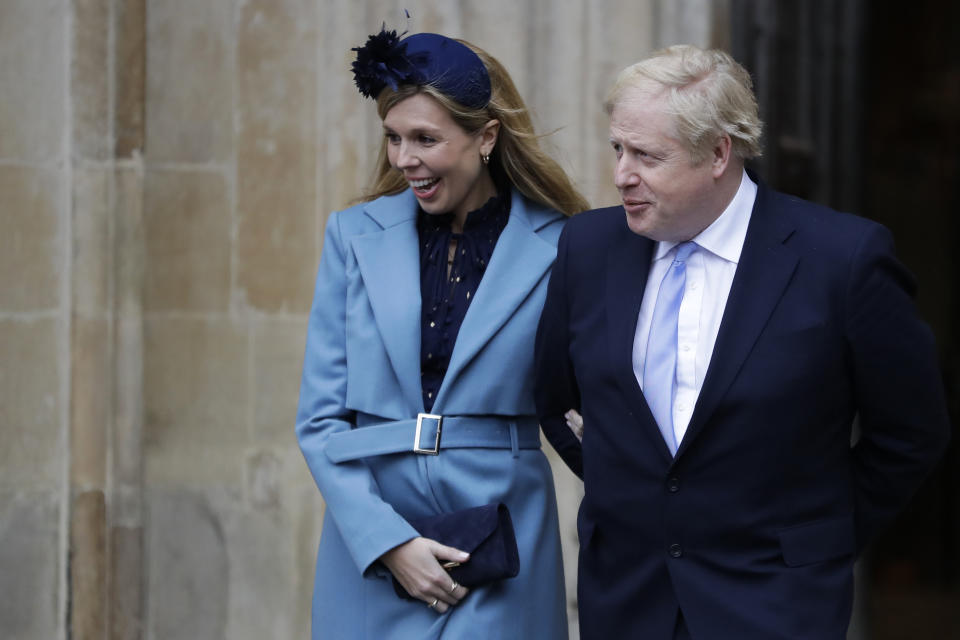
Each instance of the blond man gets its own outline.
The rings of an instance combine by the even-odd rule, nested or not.
[[[561,236],[536,343],[538,411],[545,434],[569,466],[585,480],[585,493],[578,520],[581,547],[578,597],[582,638],[707,639],[844,639],[851,612],[854,561],[869,539],[901,509],[943,452],[950,431],[932,337],[913,307],[913,280],[894,256],[890,234],[878,224],[775,192],[745,170],[744,161],[759,154],[760,123],[748,73],[727,54],[678,45],[623,70],[607,101],[616,182],[623,204],[573,217]],[[583,416],[582,441],[568,428],[564,416],[571,407]],[[851,446],[851,427],[859,415],[860,439]]]

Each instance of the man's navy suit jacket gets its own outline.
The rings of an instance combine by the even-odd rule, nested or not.
[[[675,458],[671,457],[632,371],[632,343],[655,242],[630,232],[622,207],[599,209],[572,217],[562,234],[537,337],[537,400],[543,431],[563,459],[586,483],[578,519],[580,628],[583,638],[671,639],[679,606],[693,639],[845,638],[852,605],[854,560],[867,541],[904,506],[941,455],[950,433],[932,335],[915,311],[912,279],[894,256],[890,233],[878,224],[772,191],[761,184],[709,367],[693,415]],[[572,407],[583,413],[585,431],[581,445],[566,426],[562,413]],[[859,440],[851,447],[852,424],[858,416]]]

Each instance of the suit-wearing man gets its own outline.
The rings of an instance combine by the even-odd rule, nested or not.
[[[617,158],[615,180],[624,204],[575,216],[563,231],[537,338],[537,404],[543,430],[566,463],[585,480],[585,494],[578,518],[580,627],[583,638],[706,639],[844,638],[851,614],[854,560],[867,541],[902,508],[941,454],[950,432],[931,333],[915,314],[912,279],[894,257],[890,234],[880,225],[772,191],[744,171],[744,161],[759,154],[760,123],[748,73],[725,53],[673,46],[623,71],[607,101],[611,142]],[[583,414],[583,443],[566,426],[563,415],[571,406]],[[859,417],[859,440],[850,445],[854,417]]]

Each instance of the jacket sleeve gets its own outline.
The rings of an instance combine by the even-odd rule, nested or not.
[[[857,495],[855,516],[858,548],[861,548],[903,508],[938,461],[948,442],[950,428],[932,333],[918,316],[912,297],[914,286],[912,278],[894,256],[892,238],[885,228],[875,225],[863,238],[854,255],[847,289],[844,318],[860,424],[860,437],[852,450]]]
[[[535,386],[534,390],[538,416],[544,435],[567,465],[578,477],[583,478],[582,452],[581,444],[567,425],[564,415],[571,408],[580,411],[580,395],[570,358],[568,293],[567,288],[567,259],[568,235],[571,225],[567,224],[561,234],[558,244],[557,260],[552,270],[544,306],[538,328],[535,345]]]
[[[340,230],[340,213],[333,213],[327,224],[325,238],[309,321],[296,426],[296,432],[300,447],[316,483],[326,502],[328,514],[339,530],[359,570],[364,573],[384,552],[418,535],[415,529],[382,499],[378,484],[364,459],[334,464],[327,456],[325,450],[330,435],[353,428],[354,416],[345,406],[348,362],[346,356],[346,290],[345,249]],[[331,526],[329,517],[324,526]]]

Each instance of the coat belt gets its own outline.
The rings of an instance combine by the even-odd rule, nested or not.
[[[539,449],[541,445],[538,420],[532,416],[434,416],[421,414],[420,418],[405,419],[355,427],[348,431],[342,431],[331,435],[325,448],[328,458],[335,463],[375,456],[406,452],[435,455],[444,449],[457,448],[493,448],[514,450],[514,455],[520,449]],[[423,424],[418,434],[418,422]]]

